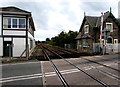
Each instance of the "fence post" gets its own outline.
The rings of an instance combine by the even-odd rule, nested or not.
[[[11,49],[12,45],[9,45],[9,56],[11,60],[12,58],[11,52],[12,54],[11,50],[12,51]]]
[[[27,52],[26,57],[28,61],[29,55],[29,45],[27,43],[26,54]]]

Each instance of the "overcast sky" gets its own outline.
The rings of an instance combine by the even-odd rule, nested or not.
[[[105,12],[110,10],[110,6],[112,8],[112,12],[115,17],[117,18],[118,16],[118,1],[120,0],[1,0],[0,3],[0,7],[13,6],[15,6],[22,9],[32,12],[33,19],[35,24],[36,31],[35,32],[35,39],[41,41],[47,39],[45,38],[50,38],[55,36],[59,34],[61,31],[65,31],[67,32],[70,30],[75,31],[79,31],[79,29],[81,25],[84,15],[84,11],[88,16],[100,16],[101,14],[101,12]]]

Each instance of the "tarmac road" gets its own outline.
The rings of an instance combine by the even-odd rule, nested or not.
[[[102,66],[98,64],[92,63],[86,60],[82,59],[82,58],[81,56],[80,58],[71,58],[66,60],[68,60],[75,64],[75,65],[79,67],[86,72],[90,74],[96,78],[104,82],[109,85],[113,85],[111,86],[116,87],[119,85],[120,81],[120,80],[117,79],[111,76],[112,75],[113,75],[119,78],[119,73],[116,71]],[[92,79],[88,76],[83,73],[71,65],[67,63],[63,60],[61,59],[57,59],[59,60],[53,60],[53,61],[61,72],[65,79],[68,83],[70,85],[77,85],[81,86],[86,85],[92,86],[97,85],[102,85]],[[89,56],[83,57],[84,58],[90,59],[91,60],[96,61],[98,62],[114,68],[116,69],[120,69],[118,67],[118,62],[119,62],[118,58],[118,54],[114,55],[98,56]],[[62,84],[57,75],[52,75],[51,73],[51,76],[49,76],[45,75],[46,83],[46,85],[60,85]],[[54,72],[54,71],[49,63],[49,61],[44,61],[46,62],[42,62],[44,72],[47,73]],[[103,59],[107,59],[110,61],[103,61]],[[109,76],[108,74],[109,72]]]
[[[0,84],[4,85],[3,86],[3,87],[7,87],[12,86],[10,87],[16,86],[20,86],[21,84],[21,87],[27,86],[30,87],[47,85],[51,85],[51,87],[54,85],[59,86],[63,84],[61,82],[52,68],[49,62],[50,61],[37,61],[35,62],[28,62],[20,63],[6,64],[0,65],[1,68],[2,66],[2,78],[0,78]],[[104,67],[98,64],[92,63],[86,60],[85,60],[81,58],[86,58],[103,64],[107,65],[116,69],[119,69],[118,64],[119,66],[119,64],[118,54],[114,55],[96,56],[87,56],[76,58],[71,58],[66,60],[68,60],[76,65],[86,72],[97,78],[106,83],[109,85],[115,85],[110,87],[116,87],[119,85],[120,81],[120,80],[117,79],[112,77],[112,75],[113,75],[119,78],[120,75],[119,74],[117,71]],[[95,85],[103,87],[100,83],[97,82],[88,76],[71,65],[65,62],[64,60],[60,59],[54,59],[53,61],[57,66],[57,67],[60,71],[69,85],[75,85],[81,86],[85,85],[92,86],[92,87]],[[111,75],[106,74],[105,72],[109,73]],[[108,61],[105,61],[106,60]]]
[[[5,64],[1,65],[2,69],[2,82],[0,78],[0,80],[3,86],[6,87],[10,85],[17,86],[21,86],[19,85],[23,86],[25,85],[30,86],[39,85],[43,85],[42,83],[41,64],[40,62],[27,62],[23,63],[9,64]]]

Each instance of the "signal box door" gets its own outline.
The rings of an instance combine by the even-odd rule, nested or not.
[[[12,41],[4,41],[3,46],[3,56],[6,57],[12,57]]]

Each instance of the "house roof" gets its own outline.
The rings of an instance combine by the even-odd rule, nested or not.
[[[99,17],[86,16],[86,19],[88,22],[92,27],[96,26],[96,23]]]
[[[92,36],[88,34],[84,34],[82,37],[81,34],[77,34],[79,35],[74,39],[93,39],[93,37]]]
[[[88,23],[93,27],[99,27],[100,25],[101,20],[101,16],[97,17],[93,16],[86,16]],[[104,12],[103,18],[103,22],[106,20],[111,13],[108,11],[105,13]]]
[[[8,7],[1,7],[0,9],[0,13],[4,13],[5,15],[5,13],[12,14],[19,14],[30,15],[32,13],[27,11],[26,11],[16,7],[12,6]]]
[[[81,38],[82,39],[87,39],[85,38],[89,39],[92,39],[92,36],[88,34],[84,34]]]
[[[75,39],[80,39],[81,37],[81,33],[79,33]]]
[[[85,19],[88,23],[89,23],[90,27],[94,28],[95,27],[100,27],[101,21],[101,16],[97,17],[93,16],[85,16],[83,20],[82,24],[80,28],[80,32],[81,31],[84,24]],[[111,12],[108,11],[104,13],[103,17],[103,21],[104,23],[109,16],[110,16],[114,17],[114,19],[116,23],[120,23],[120,19],[117,19],[117,21]],[[79,33],[77,37],[74,39],[78,39],[82,38],[81,33]]]

